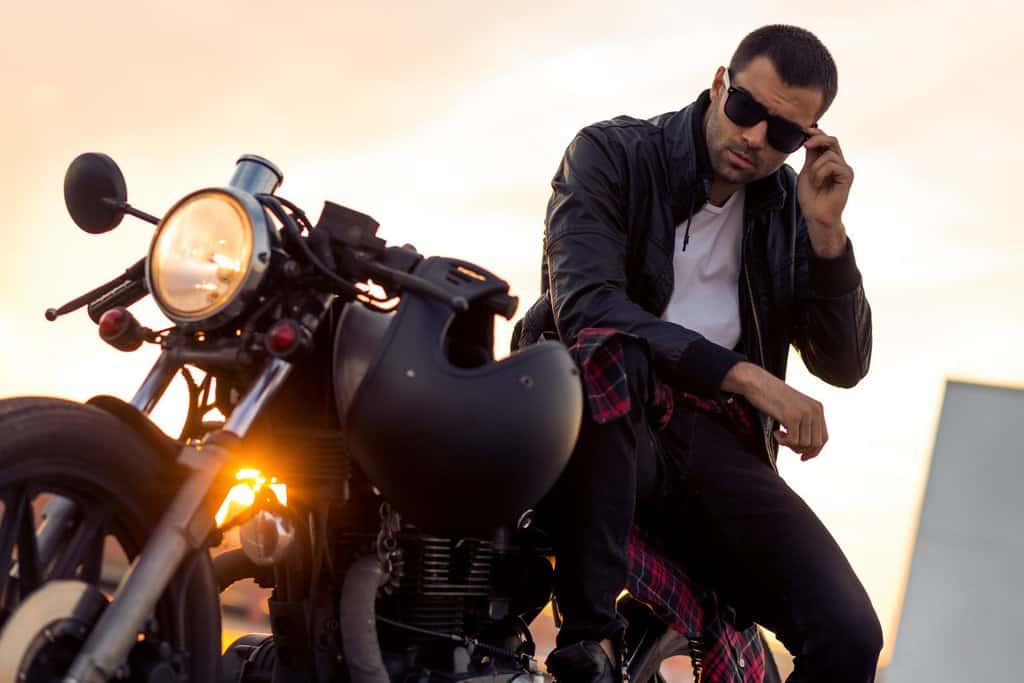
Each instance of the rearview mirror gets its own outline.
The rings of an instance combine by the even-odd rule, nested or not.
[[[64,195],[67,208],[74,222],[84,231],[94,234],[104,233],[119,225],[125,213],[120,207],[125,204],[127,198],[125,178],[117,165],[108,155],[97,153],[86,153],[77,157],[69,166],[64,181]]]

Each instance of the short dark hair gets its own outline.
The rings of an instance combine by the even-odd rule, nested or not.
[[[750,33],[742,40],[732,57],[729,66],[733,73],[741,72],[755,57],[764,56],[769,58],[782,81],[791,86],[821,88],[823,95],[823,105],[817,116],[822,115],[829,107],[837,94],[838,86],[837,68],[831,54],[816,36],[809,31],[795,26],[776,24],[762,27]]]

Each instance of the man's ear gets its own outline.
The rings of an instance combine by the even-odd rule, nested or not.
[[[719,67],[716,71],[710,91],[711,102],[716,102],[720,94],[724,94],[724,83],[725,67]]]

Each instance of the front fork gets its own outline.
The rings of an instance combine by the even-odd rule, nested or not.
[[[76,504],[72,500],[53,494],[42,513],[42,524],[37,533],[37,544],[41,566],[46,566],[59,548],[66,532],[78,511]],[[149,415],[164,393],[180,367],[180,363],[166,352],[160,355],[141,386],[131,401],[131,405],[143,414]],[[17,566],[12,569],[12,575],[17,575]]]
[[[153,533],[122,579],[109,605],[100,618],[73,663],[62,683],[102,683],[113,677],[125,660],[158,600],[189,553],[204,546],[213,528],[215,506],[209,496],[230,456],[228,446],[245,435],[266,404],[277,392],[291,372],[291,364],[279,358],[271,358],[253,385],[233,410],[224,427],[202,443],[183,448],[177,460],[193,470],[162,517]],[[132,403],[140,410],[151,409],[177,370],[162,354]]]

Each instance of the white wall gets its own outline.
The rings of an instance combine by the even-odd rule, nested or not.
[[[890,667],[885,671],[885,683],[938,683],[969,680],[990,683],[1017,683],[1024,679],[1022,629],[1024,610],[1024,455],[1024,391],[955,382],[949,382],[946,390],[903,609]]]

